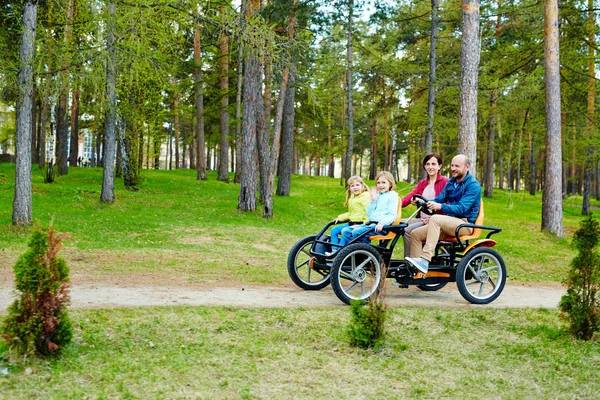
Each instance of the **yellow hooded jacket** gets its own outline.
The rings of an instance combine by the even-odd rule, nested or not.
[[[370,192],[366,191],[356,196],[352,194],[348,202],[348,212],[341,214],[337,217],[338,222],[344,222],[348,221],[361,223],[367,221],[368,219],[366,214],[366,210],[371,200]]]

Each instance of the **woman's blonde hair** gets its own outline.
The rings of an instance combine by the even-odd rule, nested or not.
[[[396,184],[392,174],[390,172],[386,171],[381,171],[375,176],[375,181],[380,180],[378,179],[382,177],[385,179],[390,183],[390,187],[389,191],[391,191],[395,190],[396,186]]]
[[[368,186],[364,183],[363,179],[359,176],[351,176],[347,181],[346,199],[344,203],[345,206],[347,206],[350,198],[352,194],[350,190],[350,185],[355,182],[357,181],[361,183],[363,187],[363,189],[361,193],[369,190]]]

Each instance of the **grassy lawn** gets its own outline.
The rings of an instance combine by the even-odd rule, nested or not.
[[[40,170],[34,169],[33,186],[33,218],[43,227],[52,222],[59,231],[69,232],[73,240],[67,243],[62,254],[76,274],[98,276],[120,274],[141,274],[150,273],[194,283],[211,283],[235,280],[248,283],[289,284],[285,264],[288,251],[299,238],[317,232],[325,223],[343,211],[344,190],[337,179],[322,177],[293,176],[291,197],[275,197],[274,218],[262,219],[261,212],[245,213],[236,210],[240,185],[216,181],[215,172],[210,172],[208,181],[195,181],[195,172],[188,170],[164,171],[144,171],[144,180],[138,192],[125,190],[117,178],[116,202],[111,205],[99,203],[102,177],[101,168],[73,168],[55,184],[43,184]],[[492,199],[485,199],[486,224],[500,226],[505,230],[495,237],[499,243],[496,249],[505,257],[509,281],[528,282],[559,282],[574,254],[569,239],[580,223],[581,198],[566,199],[564,203],[564,228],[567,239],[557,239],[541,232],[541,193],[531,196],[525,192],[516,193],[496,190]],[[3,256],[0,262],[0,270],[9,271],[20,253],[25,251],[29,228],[12,227],[11,221],[14,186],[14,164],[0,164],[0,250]],[[412,186],[402,182],[397,185],[400,195],[408,193]],[[405,216],[413,212],[411,206],[404,211]],[[598,201],[593,201],[592,207],[599,207]]]
[[[575,342],[563,332],[555,310],[469,310],[406,308],[390,310],[387,323],[389,335],[380,351],[359,350],[348,346],[345,328],[350,318],[348,308],[328,309],[248,309],[213,307],[164,307],[71,312],[76,330],[74,342],[61,359],[53,361],[0,362],[10,373],[0,377],[1,397],[9,399],[44,398],[136,398],[221,398],[266,399],[283,398],[320,399],[324,398],[367,399],[404,398],[517,399],[593,399],[600,393],[600,351],[598,343]]]
[[[467,309],[402,307],[388,310],[386,343],[378,352],[350,348],[345,331],[350,318],[349,307],[322,309],[250,309],[230,307],[168,307],[70,311],[75,329],[74,341],[59,360],[18,359],[0,339],[0,399],[47,398],[135,398],[232,398],[255,399],[290,398],[447,398],[482,399],[597,398],[600,391],[600,342],[575,342],[565,332],[557,310],[533,309]],[[338,180],[322,177],[294,176],[291,197],[275,197],[274,218],[265,221],[260,212],[242,213],[236,210],[239,184],[217,182],[211,172],[208,181],[196,182],[194,171],[144,171],[144,181],[139,191],[126,191],[118,179],[115,205],[99,204],[102,173],[100,169],[72,169],[54,185],[43,184],[41,173],[34,169],[33,216],[42,227],[50,223],[72,237],[61,254],[70,265],[73,279],[101,279],[108,276],[130,279],[149,273],[168,281],[221,284],[234,281],[254,284],[291,285],[285,268],[288,249],[302,236],[314,233],[343,210],[344,191]],[[541,196],[496,190],[493,199],[485,199],[486,224],[503,227],[497,248],[506,260],[509,282],[559,283],[574,255],[569,241],[580,220],[580,197],[564,201],[564,225],[567,239],[556,239],[540,232]],[[11,226],[14,166],[0,163],[0,276],[10,276],[15,259],[25,251],[30,229]],[[407,194],[411,186],[400,182],[398,192]]]

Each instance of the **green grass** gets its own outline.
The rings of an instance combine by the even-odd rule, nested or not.
[[[217,182],[215,172],[209,172],[208,181],[196,181],[194,171],[186,170],[164,171],[144,171],[139,191],[125,190],[120,179],[116,180],[116,202],[112,205],[99,203],[103,171],[97,168],[73,168],[55,184],[43,184],[40,170],[33,168],[33,214],[35,222],[46,227],[52,222],[59,231],[69,232],[73,241],[66,244],[63,254],[73,270],[94,275],[152,273],[179,276],[190,282],[210,282],[235,279],[246,282],[285,284],[289,282],[285,268],[287,254],[292,245],[303,236],[317,233],[323,225],[343,211],[344,190],[337,179],[322,177],[293,176],[291,197],[275,197],[273,219],[263,219],[260,211],[247,213],[237,211],[239,184]],[[531,196],[523,191],[519,193],[495,190],[493,199],[485,199],[486,224],[500,226],[504,231],[494,237],[498,242],[497,249],[506,260],[509,280],[524,282],[560,282],[574,254],[569,242],[580,221],[581,197],[564,200],[564,221],[565,239],[557,239],[541,232],[541,193]],[[0,164],[0,249],[4,256],[0,262],[0,268],[10,269],[18,255],[24,252],[30,229],[11,226],[14,185],[14,164]],[[400,181],[397,188],[401,195],[408,193],[412,186]],[[410,206],[404,212],[405,217],[413,211]],[[598,208],[599,202],[593,200],[592,207]]]
[[[600,390],[600,350],[598,342],[587,343],[574,341],[565,333],[555,311],[543,310],[467,310],[407,308],[389,310],[387,323],[388,335],[381,350],[374,352],[350,347],[344,330],[350,319],[349,308],[323,309],[256,309],[192,307],[164,307],[72,312],[76,332],[74,342],[62,358],[55,360],[0,361],[0,367],[8,368],[9,374],[0,377],[1,397],[10,399],[43,398],[61,399],[66,398],[243,398],[262,399],[285,398],[324,398],[369,399],[382,398],[539,399],[596,398]]]
[[[0,399],[48,398],[141,399],[152,398],[232,398],[255,399],[288,398],[446,398],[483,399],[596,398],[600,390],[600,342],[575,342],[566,332],[555,309],[500,309],[390,308],[386,326],[388,334],[379,352],[351,348],[345,330],[350,319],[349,307],[325,309],[251,309],[228,307],[168,307],[70,311],[75,330],[74,340],[60,359],[19,359],[0,338]],[[44,227],[52,221],[57,230],[70,233],[72,239],[61,253],[71,268],[72,276],[94,279],[125,277],[132,280],[146,274],[162,277],[155,282],[237,282],[290,285],[285,266],[288,249],[303,235],[313,234],[342,211],[344,192],[337,180],[324,177],[293,176],[291,197],[276,197],[274,219],[263,219],[260,212],[242,213],[236,210],[239,185],[216,182],[214,173],[209,173],[209,181],[197,182],[193,171],[144,171],[144,181],[138,192],[126,191],[118,179],[115,205],[100,204],[101,169],[71,169],[68,176],[60,177],[57,184],[43,185],[39,171],[34,171],[33,219]],[[567,239],[556,239],[540,232],[541,196],[495,190],[494,198],[485,200],[486,224],[503,227],[496,246],[507,262],[509,281],[550,283],[561,280],[574,253],[568,242],[579,223],[580,198],[564,201],[564,223]],[[14,166],[0,163],[0,273],[9,276],[16,257],[25,251],[30,229],[10,225],[14,184]],[[399,183],[399,194],[407,194],[411,186]]]

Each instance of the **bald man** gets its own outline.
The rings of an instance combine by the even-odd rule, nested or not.
[[[435,211],[441,210],[443,214],[433,214],[428,224],[412,231],[410,245],[410,256],[405,259],[423,273],[427,273],[430,262],[434,254],[437,243],[447,237],[454,237],[456,228],[461,224],[468,222],[473,224],[478,216],[481,198],[481,187],[479,183],[470,173],[470,161],[467,156],[460,154],[451,159],[451,176],[441,193],[427,204],[428,209]],[[463,235],[471,234],[473,230],[469,228],[462,228],[458,234]]]

